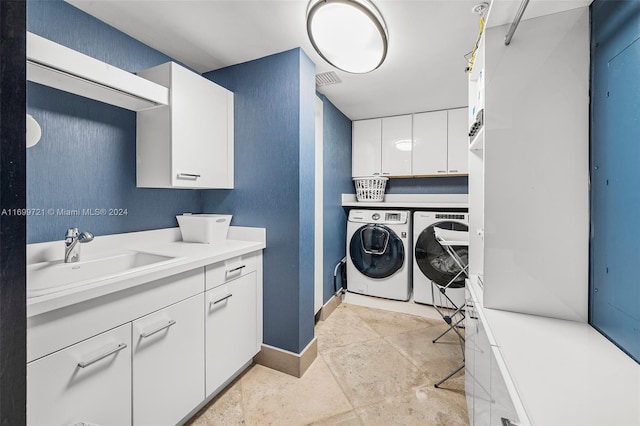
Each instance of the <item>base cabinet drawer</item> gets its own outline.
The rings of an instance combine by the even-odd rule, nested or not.
[[[206,316],[206,346],[205,350],[206,358],[206,395],[210,396],[214,392],[235,372],[251,359],[259,350],[257,326],[257,272],[253,272],[228,282],[205,293],[204,309]]]
[[[105,426],[112,425],[116,426],[131,425],[131,323],[121,326],[27,364],[27,420],[29,425],[72,425],[83,422]]]
[[[184,416],[204,399],[204,316],[201,308],[204,297],[202,293],[134,321],[132,326],[133,410],[133,423],[137,426],[148,425],[156,426],[177,424]]]
[[[258,264],[258,257],[262,254],[252,253],[248,253],[250,254],[234,257],[223,262],[216,263],[206,266],[205,271],[205,284],[206,290],[209,290],[230,281],[255,271]]]

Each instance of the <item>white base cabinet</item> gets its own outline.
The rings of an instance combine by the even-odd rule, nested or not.
[[[513,424],[518,424],[519,418],[500,366],[501,355],[497,346],[490,341],[482,316],[480,303],[472,295],[467,284],[466,293],[465,347],[465,390],[470,426],[501,426]]]
[[[206,358],[206,396],[212,395],[229,377],[228,372],[238,370],[260,350],[257,341],[257,279],[255,271],[207,291],[204,303],[204,310],[206,314],[206,346],[205,350]]]
[[[27,420],[29,425],[74,425],[82,422],[98,424],[102,426],[116,426],[131,425],[131,324],[128,323],[27,364]]]
[[[28,337],[33,343],[27,368],[27,421],[29,425],[72,425],[83,422],[104,426],[143,425],[156,426],[177,424],[219,390],[221,386],[241,371],[259,350],[262,342],[262,252],[255,251],[135,287],[29,318]]]
[[[192,409],[204,399],[204,316],[201,309],[204,297],[203,293],[141,318],[133,322],[132,332],[133,356],[133,424],[138,425],[158,426],[165,425],[175,425]]]

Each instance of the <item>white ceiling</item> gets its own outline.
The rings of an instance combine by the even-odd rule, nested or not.
[[[66,0],[73,5],[131,36],[202,73],[288,50],[300,46],[316,65],[316,73],[336,71],[343,83],[323,87],[319,90],[352,120],[458,107],[467,105],[467,82],[465,54],[471,51],[478,31],[478,16],[470,10],[483,0],[373,0],[385,19],[389,33],[389,49],[386,61],[380,68],[368,74],[349,74],[335,69],[317,55],[307,38],[305,16],[307,0]],[[531,0],[524,19],[587,5],[591,0]],[[494,6],[490,20],[491,27],[511,22],[521,0],[494,0],[500,7]]]

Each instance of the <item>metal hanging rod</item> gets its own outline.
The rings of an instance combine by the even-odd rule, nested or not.
[[[509,45],[514,34],[518,26],[528,4],[530,0],[523,0],[511,25],[505,37],[505,45]]]

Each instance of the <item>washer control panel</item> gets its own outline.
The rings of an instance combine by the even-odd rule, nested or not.
[[[435,216],[436,219],[447,219],[462,220],[466,220],[466,215],[464,214],[444,213],[437,213]]]
[[[365,210],[350,210],[348,220],[351,222],[385,224],[404,224],[408,222],[409,215],[409,211]]]

